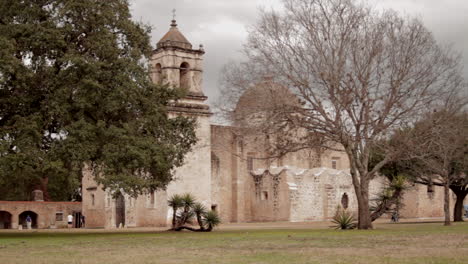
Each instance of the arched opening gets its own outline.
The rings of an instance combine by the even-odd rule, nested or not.
[[[341,200],[341,204],[344,209],[347,209],[349,205],[349,198],[347,194],[348,193],[344,193]]]
[[[12,217],[11,213],[10,213],[6,211],[0,211],[0,229],[10,229],[12,227],[11,223]]]
[[[121,223],[123,227],[124,225],[125,227],[125,199],[121,192],[116,198],[115,207],[115,220],[116,227],[119,227]]]
[[[94,206],[95,206],[95,195],[93,194],[91,194],[91,205]]]
[[[158,63],[153,67],[155,67],[154,69],[153,82],[155,83],[159,83],[161,82],[162,72],[162,67],[160,63]]]
[[[34,228],[38,228],[38,224],[37,226],[38,220],[38,216],[35,212],[31,211],[23,211],[19,216],[19,220],[18,225],[22,225],[24,230],[25,229],[28,227],[27,222],[28,216],[30,217],[31,221],[31,227]]]
[[[181,88],[184,88],[189,89],[190,87],[189,69],[190,67],[188,63],[187,62],[183,62],[180,66],[180,79],[179,83]]]

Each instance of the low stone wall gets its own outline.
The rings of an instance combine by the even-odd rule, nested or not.
[[[76,215],[81,213],[81,202],[51,202],[29,201],[0,201],[0,229],[8,228],[17,229],[19,225],[26,227],[26,218],[28,214],[32,219],[32,224],[33,228],[63,228],[67,227],[67,217],[69,214]],[[74,219],[74,221],[79,221],[78,219]]]

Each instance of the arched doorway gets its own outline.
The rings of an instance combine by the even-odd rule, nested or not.
[[[12,217],[11,213],[10,213],[6,211],[0,211],[0,229],[10,229],[12,227],[11,223]]]
[[[349,198],[347,194],[348,193],[344,193],[341,200],[341,204],[344,209],[347,209],[349,205]]]
[[[121,223],[124,227],[125,223],[125,199],[124,197],[120,192],[116,199],[115,206],[115,221],[116,227],[119,227]]]
[[[19,221],[18,225],[22,225],[24,229],[28,227],[27,226],[26,219],[28,215],[31,217],[32,221],[32,228],[38,228],[38,224],[37,226],[38,220],[38,216],[35,212],[31,211],[23,211],[19,216]]]

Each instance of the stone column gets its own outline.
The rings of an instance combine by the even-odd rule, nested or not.
[[[11,223],[11,228],[13,229],[17,229],[18,227],[19,216],[17,212],[12,212]]]

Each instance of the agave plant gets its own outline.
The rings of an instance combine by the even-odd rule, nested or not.
[[[340,229],[344,230],[357,228],[356,227],[356,223],[355,219],[352,214],[347,211],[347,210],[339,208],[336,213],[331,222],[335,224],[333,227],[336,229]]]

